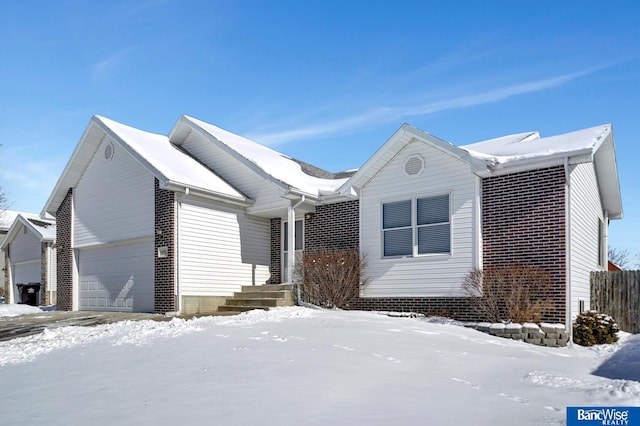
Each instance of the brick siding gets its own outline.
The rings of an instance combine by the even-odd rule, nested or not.
[[[56,214],[56,238],[57,248],[56,252],[57,260],[57,296],[56,309],[62,311],[71,311],[73,308],[73,296],[72,292],[73,286],[73,260],[72,237],[72,202],[73,192],[70,187]]]
[[[44,242],[41,242],[41,277],[40,284],[41,282],[40,291],[40,303],[46,306],[50,304],[49,295],[49,288],[50,284],[48,281],[48,274],[47,272],[49,267],[48,262],[48,258],[47,253],[48,243]]]
[[[472,312],[467,298],[461,297],[456,298],[448,297],[413,297],[393,298],[388,297],[384,298],[358,298],[354,304],[353,309],[362,310],[405,312],[419,313],[429,316],[435,315],[448,317],[463,321],[475,321],[477,319]]]
[[[154,265],[154,311],[157,313],[163,313],[175,311],[175,294],[174,290],[175,272],[175,193],[165,190],[159,188],[159,181],[155,178],[155,242]],[[159,247],[167,247],[168,251],[168,256],[164,258],[159,258],[157,252]]]
[[[282,220],[279,218],[275,218],[271,219],[270,228],[271,237],[270,262],[269,271],[270,269],[270,278],[268,282],[270,284],[281,284],[281,236]]]
[[[359,249],[359,200],[316,206],[316,213],[305,216],[304,230],[305,236],[305,251],[312,251],[319,248],[340,249]]]
[[[552,288],[549,295],[554,301],[554,308],[543,320],[551,322],[564,322],[566,306],[566,268],[565,179],[564,166],[546,168],[483,179],[482,192],[483,263],[484,267],[502,267],[518,264],[539,267],[547,271],[552,277]]]

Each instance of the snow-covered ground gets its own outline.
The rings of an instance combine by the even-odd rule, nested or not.
[[[619,344],[594,347],[545,348],[497,338],[447,322],[416,318],[395,318],[367,312],[328,311],[295,307],[252,312],[232,317],[211,317],[189,320],[122,322],[110,325],[60,328],[33,336],[0,343],[0,394],[2,424],[57,425],[80,424],[103,425],[123,424],[354,425],[424,424],[509,425],[565,424],[565,406],[588,405],[640,405],[640,383],[629,379],[640,380],[640,336],[625,336]]]

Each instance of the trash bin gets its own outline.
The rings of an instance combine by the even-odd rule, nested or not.
[[[30,283],[26,284],[17,284],[18,289],[18,293],[20,297],[19,303],[23,304],[27,304],[33,306],[38,306],[40,303],[40,283]]]

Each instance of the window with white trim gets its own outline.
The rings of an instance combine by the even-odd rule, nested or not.
[[[386,203],[382,203],[382,223],[383,257],[414,256],[433,254],[449,254],[451,250],[451,229],[450,194],[428,197],[424,197]]]

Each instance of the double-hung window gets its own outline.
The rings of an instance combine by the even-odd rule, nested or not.
[[[382,204],[382,225],[383,257],[414,256],[433,254],[447,254],[451,252],[451,239],[450,198],[449,194],[391,202]]]

